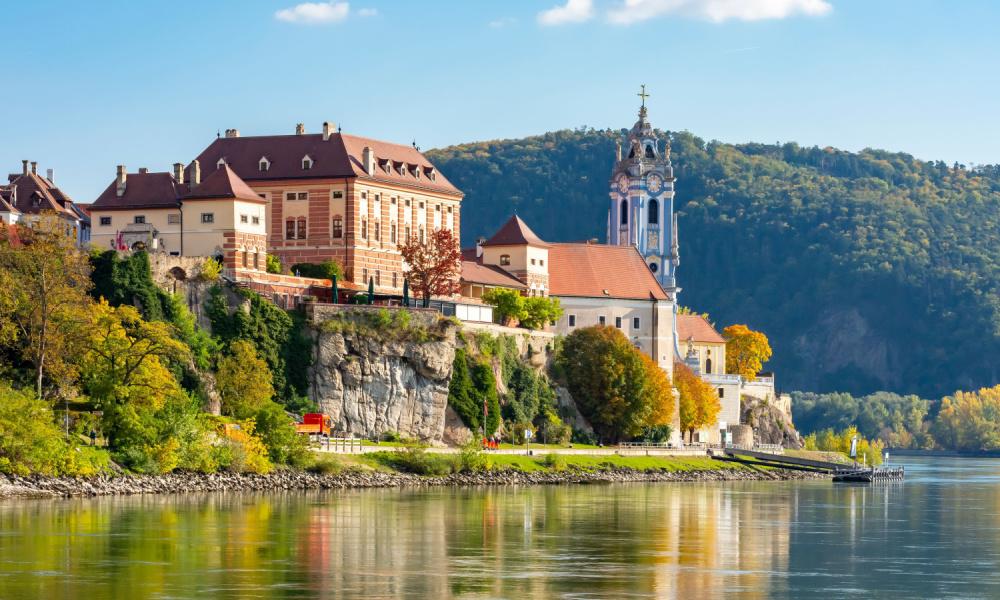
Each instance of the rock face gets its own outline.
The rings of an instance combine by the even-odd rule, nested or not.
[[[783,412],[777,407],[759,399],[748,396],[744,396],[741,404],[742,412],[741,422],[753,428],[753,441],[757,444],[778,444],[786,448],[799,449],[803,446],[802,438]]]
[[[334,430],[374,438],[388,431],[430,442],[441,443],[445,430],[448,389],[454,357],[456,324],[444,321],[440,325],[443,339],[423,342],[398,341],[354,333],[317,331],[315,358],[311,371],[311,396],[319,405],[322,412],[332,417]]]

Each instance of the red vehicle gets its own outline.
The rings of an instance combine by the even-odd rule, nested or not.
[[[317,435],[323,435],[327,436],[331,435],[332,420],[328,415],[317,413],[308,413],[304,415],[301,423],[296,423],[296,432],[300,434]]]

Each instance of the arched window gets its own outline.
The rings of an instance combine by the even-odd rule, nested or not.
[[[295,220],[291,218],[286,220],[286,225],[285,238],[289,240],[295,239]]]
[[[628,224],[628,214],[629,208],[627,200],[622,200],[620,204],[620,222],[623,226]]]
[[[338,239],[343,237],[343,219],[340,215],[333,218],[332,225],[332,237]]]
[[[706,369],[706,374],[711,374],[712,372],[712,360],[713,359],[710,358],[706,359],[706,364],[705,371]]]
[[[647,144],[645,150],[645,157],[648,158],[655,158],[655,155],[652,144]]]
[[[650,199],[648,206],[648,224],[658,224],[659,219],[658,216],[658,201],[655,199]]]
[[[306,218],[302,217],[298,217],[297,234],[297,239],[306,239]]]

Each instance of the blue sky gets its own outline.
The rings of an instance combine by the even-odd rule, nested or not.
[[[366,0],[299,5],[293,0],[63,2],[39,0],[6,4],[0,36],[0,63],[9,83],[0,101],[0,170],[18,171],[21,158],[39,161],[39,169],[55,168],[57,183],[79,202],[91,202],[113,177],[116,163],[167,171],[172,162],[191,160],[221,130],[238,127],[244,135],[290,133],[300,121],[313,133],[328,119],[350,132],[429,148],[468,141],[523,136],[571,126],[628,127],[634,121],[639,83],[648,85],[651,121],[660,128],[688,130],[708,139],[829,145],[854,150],[869,146],[909,152],[921,158],[972,163],[1000,163],[1000,84],[1000,2],[903,0],[664,0],[414,1]]]

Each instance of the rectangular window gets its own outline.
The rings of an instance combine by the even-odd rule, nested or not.
[[[411,234],[410,227],[411,226],[407,225],[404,228],[404,238],[407,243],[411,238]]]
[[[376,221],[374,225],[374,237],[375,241],[380,241],[380,222]]]
[[[599,317],[599,325],[603,326],[606,325],[606,316],[602,315],[600,316]]]
[[[308,200],[308,192],[286,192],[285,199],[291,201],[298,200]]]
[[[338,239],[343,237],[343,219],[340,217],[334,217],[332,224],[332,237]]]
[[[285,196],[286,200],[293,201],[296,199],[296,193],[294,192],[286,192]]]
[[[376,286],[380,286],[380,270],[376,270],[375,273],[375,284]]]
[[[307,222],[305,218],[299,217],[297,224],[297,239],[306,239],[307,235]]]
[[[635,329],[640,329],[640,318],[638,317],[633,317],[632,322],[632,328]]]
[[[363,267],[362,272],[362,279],[363,283],[367,284],[368,282],[368,269]]]
[[[100,225],[103,226],[110,226],[113,219],[109,216],[103,216],[101,217],[100,218]]]
[[[724,398],[724,388],[720,387],[719,389],[718,387],[718,396],[720,399]]]
[[[623,328],[622,327],[622,319],[620,316],[616,316],[615,319],[615,327],[619,329]]]
[[[367,239],[368,235],[368,227],[367,220],[363,219],[362,218],[361,227],[361,235],[362,239]]]
[[[410,205],[411,207],[411,199],[406,199],[405,202],[405,206],[409,207]]]
[[[397,273],[393,271],[392,276],[392,287],[394,288],[398,287],[397,284],[398,282],[397,277]]]
[[[534,265],[536,264],[536,259],[534,258],[531,259],[531,264]]]
[[[258,216],[253,216],[252,219],[252,224],[257,225],[261,224],[260,223],[260,217]]]
[[[134,218],[134,223],[137,224],[144,224],[146,223],[145,216],[143,215],[135,215]]]
[[[168,214],[167,219],[167,224],[179,224],[181,220],[181,214]]]
[[[544,259],[539,259],[539,266],[544,266],[545,262],[544,263]]]
[[[396,243],[397,227],[395,222],[390,223],[390,239],[391,243]]]
[[[214,223],[214,213],[201,213],[201,222],[205,224],[209,224]]]
[[[285,239],[290,240],[295,239],[295,219],[288,219],[286,222],[286,226]]]
[[[568,323],[569,327],[575,327],[576,325],[576,315],[570,314],[572,315],[568,315]]]
[[[308,192],[298,192],[297,195],[297,199],[300,200],[308,200]]]
[[[333,191],[332,194],[332,198],[335,199],[339,199],[343,198],[343,192],[341,191]]]
[[[248,215],[242,214],[240,217],[240,222],[244,224],[248,223]]]

